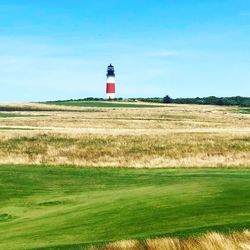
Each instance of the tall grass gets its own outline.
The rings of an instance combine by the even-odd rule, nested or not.
[[[109,244],[103,247],[98,248],[94,247],[89,248],[89,250],[250,250],[250,232],[247,230],[242,232],[235,232],[231,234],[227,235],[215,232],[209,233],[199,237],[186,239],[169,238],[155,239],[150,239],[142,242],[135,240],[121,241]]]
[[[125,166],[132,167],[164,167],[169,166],[176,167],[211,166],[209,167],[224,166],[250,166],[250,137],[235,135],[211,135],[196,133],[174,133],[166,136],[148,135],[141,136],[103,135],[87,135],[71,136],[50,133],[44,134],[8,137],[3,138],[0,142],[0,163],[23,163],[70,164],[93,166],[114,166],[121,167]]]
[[[184,105],[137,109],[131,108],[96,108],[94,112],[76,112],[69,107],[64,107],[68,112],[59,109],[64,106],[38,104],[19,104],[19,108],[42,109],[40,108],[53,109],[58,106],[58,112],[27,111],[19,112],[23,117],[15,117],[1,118],[0,129],[0,163],[24,163],[70,164],[96,166],[110,166],[119,167],[123,166],[136,167],[178,167],[209,166],[213,167],[222,166],[241,166],[248,167],[250,163],[250,119],[249,115],[232,112],[232,108],[205,106]],[[88,111],[88,108],[76,107],[81,111]],[[17,105],[8,105],[15,108]]]

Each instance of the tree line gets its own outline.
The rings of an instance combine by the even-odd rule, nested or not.
[[[212,96],[206,97],[186,98],[172,98],[168,95],[166,95],[166,96],[162,98],[158,97],[148,98],[129,98],[130,101],[141,101],[145,102],[164,103],[185,104],[190,104],[209,105],[232,106],[250,107],[250,97],[243,97],[239,96],[231,97],[220,97]]]
[[[168,96],[168,95],[163,98],[162,102],[165,103],[187,104],[192,104],[211,105],[230,106],[237,106],[246,107],[250,107],[250,97],[243,97],[239,96],[231,97],[217,97],[213,96],[205,97],[199,98],[201,97],[191,98],[177,98],[173,99]]]
[[[250,107],[250,97],[243,97],[239,96],[231,97],[221,97],[211,96],[207,97],[185,98],[172,98],[168,95],[167,94],[164,98],[160,97],[140,98],[116,98],[112,100],[108,100],[104,98],[99,98],[89,97],[81,99],[76,99],[52,101],[55,102],[64,102],[91,101],[123,101],[134,102],[139,101],[143,102],[162,103],[186,104],[190,104],[209,105],[232,106],[249,107]],[[49,103],[51,102],[46,102]]]

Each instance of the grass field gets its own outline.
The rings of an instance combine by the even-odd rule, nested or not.
[[[151,237],[168,236],[186,237],[213,230],[225,231],[248,228],[250,227],[250,171],[246,169],[162,169],[154,170],[118,169],[78,168],[25,166],[0,166],[0,249],[33,249],[54,247],[54,249],[79,249],[83,246],[106,244],[105,242],[128,239],[142,239]]]
[[[109,242],[124,240],[138,244],[133,250],[138,250],[139,245],[144,247],[145,239],[157,237],[175,237],[184,238],[212,231],[228,232],[232,230],[250,229],[250,117],[245,108],[243,114],[238,107],[201,106],[195,105],[158,105],[134,103],[135,107],[125,106],[111,106],[115,103],[105,102],[106,107],[101,103],[86,107],[80,105],[72,106],[32,103],[10,104],[0,104],[0,249],[82,249],[93,245],[99,247],[107,244],[107,250],[127,249],[125,243],[113,243],[116,245],[125,244],[125,248],[112,247]],[[212,239],[221,239],[226,242],[231,239],[248,239],[248,232],[226,236],[211,234]],[[182,241],[170,239],[178,244],[190,244],[194,242],[205,242],[208,236]],[[158,244],[170,241],[163,238]],[[158,248],[146,248],[146,250],[158,250]],[[146,241],[153,245],[157,241]],[[130,241],[134,239],[141,241]]]

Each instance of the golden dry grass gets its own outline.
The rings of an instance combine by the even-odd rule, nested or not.
[[[106,246],[98,248],[90,247],[89,250],[250,250],[250,232],[247,230],[243,232],[237,232],[227,235],[214,232],[203,235],[203,236],[186,239],[169,238],[155,239],[150,239],[143,242],[132,240],[116,242],[108,244]]]
[[[250,115],[237,113],[237,108],[230,108],[210,106],[184,105],[170,105],[159,108],[94,108],[68,107],[37,104],[8,104],[11,106],[26,107],[38,109],[44,108],[48,111],[21,111],[13,113],[25,115],[33,115],[28,117],[16,117],[0,118],[0,163],[25,163],[72,164],[90,166],[139,167],[199,167],[203,166],[212,167],[222,166],[227,167],[250,167]]]

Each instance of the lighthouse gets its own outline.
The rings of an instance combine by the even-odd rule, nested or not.
[[[107,69],[107,75],[106,73],[107,78],[106,85],[106,95],[107,99],[114,99],[115,97],[115,75],[114,66],[111,65],[113,64],[110,64]]]

